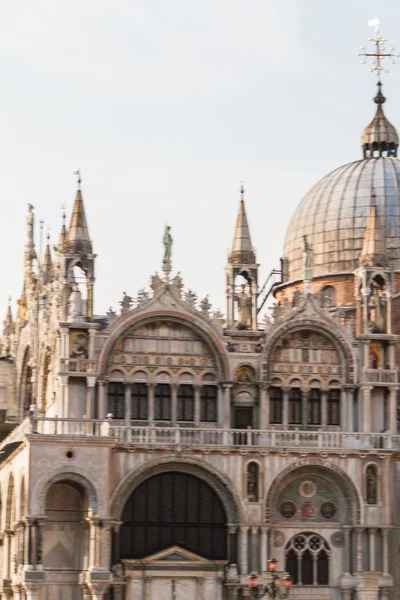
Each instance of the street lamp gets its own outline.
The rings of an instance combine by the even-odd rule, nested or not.
[[[280,576],[276,569],[278,564],[275,558],[268,559],[268,571],[270,575],[269,581],[265,584],[258,584],[258,576],[255,572],[251,574],[248,579],[248,584],[252,597],[258,599],[268,596],[273,599],[279,598],[280,599],[284,599],[288,597],[293,584],[292,578],[288,573],[284,574],[282,581]]]

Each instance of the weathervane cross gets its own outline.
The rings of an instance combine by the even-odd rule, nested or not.
[[[362,52],[358,52],[357,56],[363,57],[360,63],[365,64],[367,61],[369,57],[371,66],[368,71],[375,74],[378,76],[380,82],[382,72],[388,73],[389,69],[383,67],[383,61],[387,58],[392,58],[392,64],[395,64],[395,57],[400,57],[400,53],[394,53],[395,47],[386,48],[386,43],[388,39],[382,36],[380,32],[380,22],[379,18],[375,18],[368,21],[368,27],[375,27],[375,37],[370,37],[366,40],[372,43],[373,48],[369,51],[365,45],[361,46]]]

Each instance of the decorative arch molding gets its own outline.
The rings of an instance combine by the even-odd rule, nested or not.
[[[165,309],[157,309],[146,313],[136,314],[129,313],[123,316],[113,329],[108,339],[100,352],[98,364],[99,376],[102,377],[106,376],[108,367],[108,360],[120,338],[130,329],[138,327],[159,320],[169,320],[178,323],[194,330],[203,340],[209,344],[217,363],[220,374],[220,378],[224,380],[230,380],[230,368],[226,349],[222,341],[217,334],[212,328],[201,316],[197,316],[177,311]]]
[[[265,499],[265,520],[270,523],[271,516],[271,512],[278,495],[282,490],[286,478],[293,478],[297,471],[298,475],[310,468],[311,475],[314,468],[314,474],[319,475],[316,471],[320,471],[322,477],[332,477],[331,482],[339,488],[349,499],[353,508],[353,513],[351,516],[354,525],[361,525],[361,518],[362,496],[352,479],[341,468],[334,464],[317,458],[307,458],[293,461],[279,472],[272,480],[266,490]]]
[[[274,351],[276,343],[285,335],[306,329],[324,335],[334,342],[341,354],[345,383],[354,383],[356,375],[355,368],[356,362],[351,344],[345,332],[332,320],[328,329],[328,324],[317,317],[307,316],[307,318],[299,318],[294,322],[284,322],[277,327],[267,338],[263,354],[262,367],[262,377],[264,381],[269,380],[271,375],[270,370],[272,352]]]
[[[233,484],[226,476],[210,465],[196,459],[188,458],[181,458],[165,457],[165,458],[154,460],[139,467],[124,477],[115,490],[112,496],[110,504],[110,517],[120,520],[125,505],[129,497],[136,488],[145,480],[155,475],[172,471],[184,473],[197,477],[205,482],[217,493],[221,500],[226,511],[227,519],[227,523],[238,523],[243,522],[244,511],[241,499],[234,488]]]
[[[96,515],[107,516],[107,506],[105,494],[100,493],[101,486],[100,482],[93,483],[90,479],[93,479],[93,474],[84,468],[73,465],[68,465],[68,467],[64,466],[55,469],[49,473],[45,473],[38,479],[33,487],[30,503],[30,511],[32,515],[45,515],[45,510],[47,493],[52,485],[64,481],[73,481],[79,484],[84,488],[88,495],[89,503],[88,507],[92,515]]]

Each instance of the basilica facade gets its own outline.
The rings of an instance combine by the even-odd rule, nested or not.
[[[93,313],[96,258],[88,229],[80,182],[69,226],[63,225],[57,246],[47,246],[43,260],[37,261],[33,206],[28,207],[22,293],[15,311],[8,307],[1,343],[0,378],[0,598],[20,600],[228,600],[250,598],[249,575],[256,571],[260,584],[268,582],[268,558],[276,558],[279,572],[288,572],[294,581],[290,595],[297,600],[399,600],[400,494],[400,436],[398,432],[398,378],[400,318],[400,171],[397,133],[383,112],[384,97],[380,85],[375,99],[378,112],[362,136],[363,158],[333,171],[314,186],[297,208],[288,227],[281,267],[263,288],[258,278],[259,267],[252,243],[242,190],[232,248],[226,269],[227,315],[212,311],[208,297],[200,301],[172,268],[172,235],[166,228],[162,268],[134,298],[124,291],[119,310],[100,317]],[[272,297],[274,301],[269,315],[262,316]]]

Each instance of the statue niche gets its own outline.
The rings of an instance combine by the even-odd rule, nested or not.
[[[242,330],[251,329],[251,318],[252,306],[251,295],[246,290],[246,285],[242,284],[240,292],[234,296],[235,301],[237,304],[238,315],[237,328]]]
[[[371,291],[368,302],[368,316],[369,328],[372,333],[384,333],[386,329],[386,301],[383,280],[381,281],[377,278],[371,281]]]

